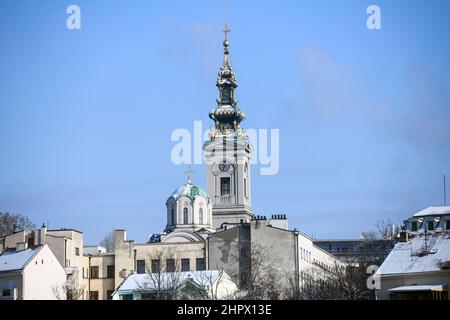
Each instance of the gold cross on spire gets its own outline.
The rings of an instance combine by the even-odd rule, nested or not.
[[[223,30],[222,28],[222,32],[224,32],[225,36],[225,40],[227,40],[227,37],[228,33],[232,30],[228,28],[227,23],[225,20],[225,24]]]

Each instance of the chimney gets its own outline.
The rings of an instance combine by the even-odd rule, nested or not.
[[[28,248],[28,243],[26,242],[17,242],[16,245],[16,252],[22,251]]]
[[[47,228],[45,224],[44,223],[40,229],[38,229],[38,236],[36,240],[35,238],[35,242],[37,241],[36,245],[42,245],[46,243],[46,238]]]

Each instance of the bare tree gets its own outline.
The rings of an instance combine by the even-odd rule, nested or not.
[[[284,299],[313,300],[354,300],[365,299],[369,290],[366,285],[366,281],[368,276],[363,265],[354,264],[350,265],[346,265],[337,262],[331,267],[325,267],[316,265],[302,272],[298,282],[294,274],[287,275],[289,285],[284,292]]]
[[[361,237],[366,240],[393,240],[396,234],[399,230],[398,226],[394,225],[392,221],[389,219],[385,220],[381,220],[375,223],[375,230],[363,232],[361,233]]]
[[[19,230],[28,230],[32,229],[36,227],[27,216],[20,214],[11,214],[7,212],[0,212],[0,236],[5,236],[9,234],[13,233]]]
[[[106,248],[107,252],[111,253],[115,252],[115,230],[113,229],[106,234],[102,240],[101,239],[100,245]]]
[[[388,240],[393,240],[393,239],[398,231],[398,227],[394,225],[392,221],[389,219],[385,220],[381,220],[376,223],[376,227],[377,229],[378,235],[381,239]]]
[[[84,287],[76,285],[76,284],[70,281],[68,281],[63,284],[58,286],[53,286],[52,289],[53,293],[57,300],[80,300],[83,296],[85,292],[85,291]]]
[[[233,295],[233,293],[229,292],[225,296],[219,297],[218,293],[220,285],[223,283],[225,273],[223,270],[219,270],[216,278],[211,271],[198,271],[195,276],[194,281],[200,285],[201,287],[206,288],[205,293],[206,294],[204,298],[205,299],[217,300],[226,298],[226,300],[230,299]]]
[[[157,300],[176,300],[178,296],[181,282],[180,275],[181,267],[174,255],[172,251],[166,248],[162,248],[149,255],[146,261],[146,267],[150,272],[145,275],[145,281],[137,284],[138,288],[142,295],[144,295],[146,299]]]
[[[235,277],[240,279],[239,297],[243,299],[259,300],[264,299],[279,299],[281,294],[280,279],[279,274],[273,255],[270,254],[268,248],[253,242],[250,246],[249,250],[242,250],[240,253],[240,257],[235,257],[242,265],[246,266],[245,271],[239,270],[240,274]]]

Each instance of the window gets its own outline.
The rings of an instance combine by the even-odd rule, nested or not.
[[[203,208],[200,208],[199,211],[199,224],[203,224],[204,223],[203,218]]]
[[[189,271],[190,269],[190,259],[181,259],[181,271]]]
[[[11,290],[9,289],[4,289],[2,292],[2,296],[4,297],[11,296]]]
[[[172,224],[175,225],[176,223],[176,217],[174,208],[171,209]]]
[[[418,222],[415,221],[411,222],[411,231],[417,231],[417,223]]]
[[[154,273],[159,273],[160,271],[160,260],[158,259],[153,259],[151,262],[151,272]]]
[[[98,291],[90,291],[89,294],[89,300],[98,300],[99,298],[99,296]]]
[[[124,294],[120,296],[121,300],[133,300],[133,294]]]
[[[97,266],[91,266],[90,269],[90,276],[92,279],[96,279],[99,278],[99,267]],[[98,295],[98,292],[97,293]]]
[[[188,209],[185,207],[183,210],[183,222],[184,224],[188,224]]]
[[[167,259],[166,262],[166,268],[167,272],[175,272],[175,259]]]
[[[248,179],[244,178],[244,194],[245,198],[248,198],[247,191],[247,180]]]
[[[107,290],[107,298],[108,300],[112,300],[112,295],[114,292],[114,290]]]
[[[196,270],[199,271],[206,270],[206,268],[205,259],[203,258],[197,258],[196,261]]]
[[[220,185],[221,195],[223,196],[230,195],[230,177],[222,177],[220,180]]]
[[[140,274],[145,273],[145,260],[137,260],[137,273]]]
[[[158,294],[156,293],[141,293],[141,300],[156,300],[158,296]]]
[[[78,256],[80,255],[80,251],[79,247],[75,247],[75,255]]]
[[[427,224],[427,229],[430,230],[434,230],[434,222],[432,221],[428,221]]]
[[[447,230],[450,230],[450,220],[447,220],[445,225]]]
[[[114,278],[115,270],[114,265],[108,265],[107,268],[107,278]]]

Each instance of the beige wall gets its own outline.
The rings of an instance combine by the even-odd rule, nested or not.
[[[168,258],[176,259],[176,265],[181,268],[181,259],[190,259],[190,271],[196,271],[196,258],[205,258],[205,244],[203,241],[191,243],[153,243],[137,244],[133,241],[126,240],[126,232],[122,230],[116,230],[115,245],[116,245],[115,258],[115,286],[117,287],[123,282],[124,278],[132,272],[135,268],[135,260],[145,260],[147,266],[146,271],[150,272],[151,259],[161,255],[162,251],[164,253],[161,258],[164,260]],[[162,269],[165,265],[165,261],[161,261]]]
[[[7,236],[3,237],[3,241],[0,241],[0,245],[3,247],[0,247],[0,252],[4,251],[4,250],[9,248],[11,249],[16,248],[16,244],[19,242],[28,242],[28,239],[34,237],[33,231],[20,231],[15,233],[14,233]]]
[[[98,291],[98,300],[108,300],[108,291],[113,291],[115,288],[115,281],[114,277],[110,278],[107,277],[107,270],[108,266],[114,266],[115,262],[115,258],[114,254],[105,254],[103,255],[97,255],[89,256],[91,255],[84,256],[82,273],[83,279],[83,288],[85,289],[85,293],[82,299],[89,299],[89,291]],[[92,266],[97,266],[99,270],[98,278],[93,278],[89,271]]]

